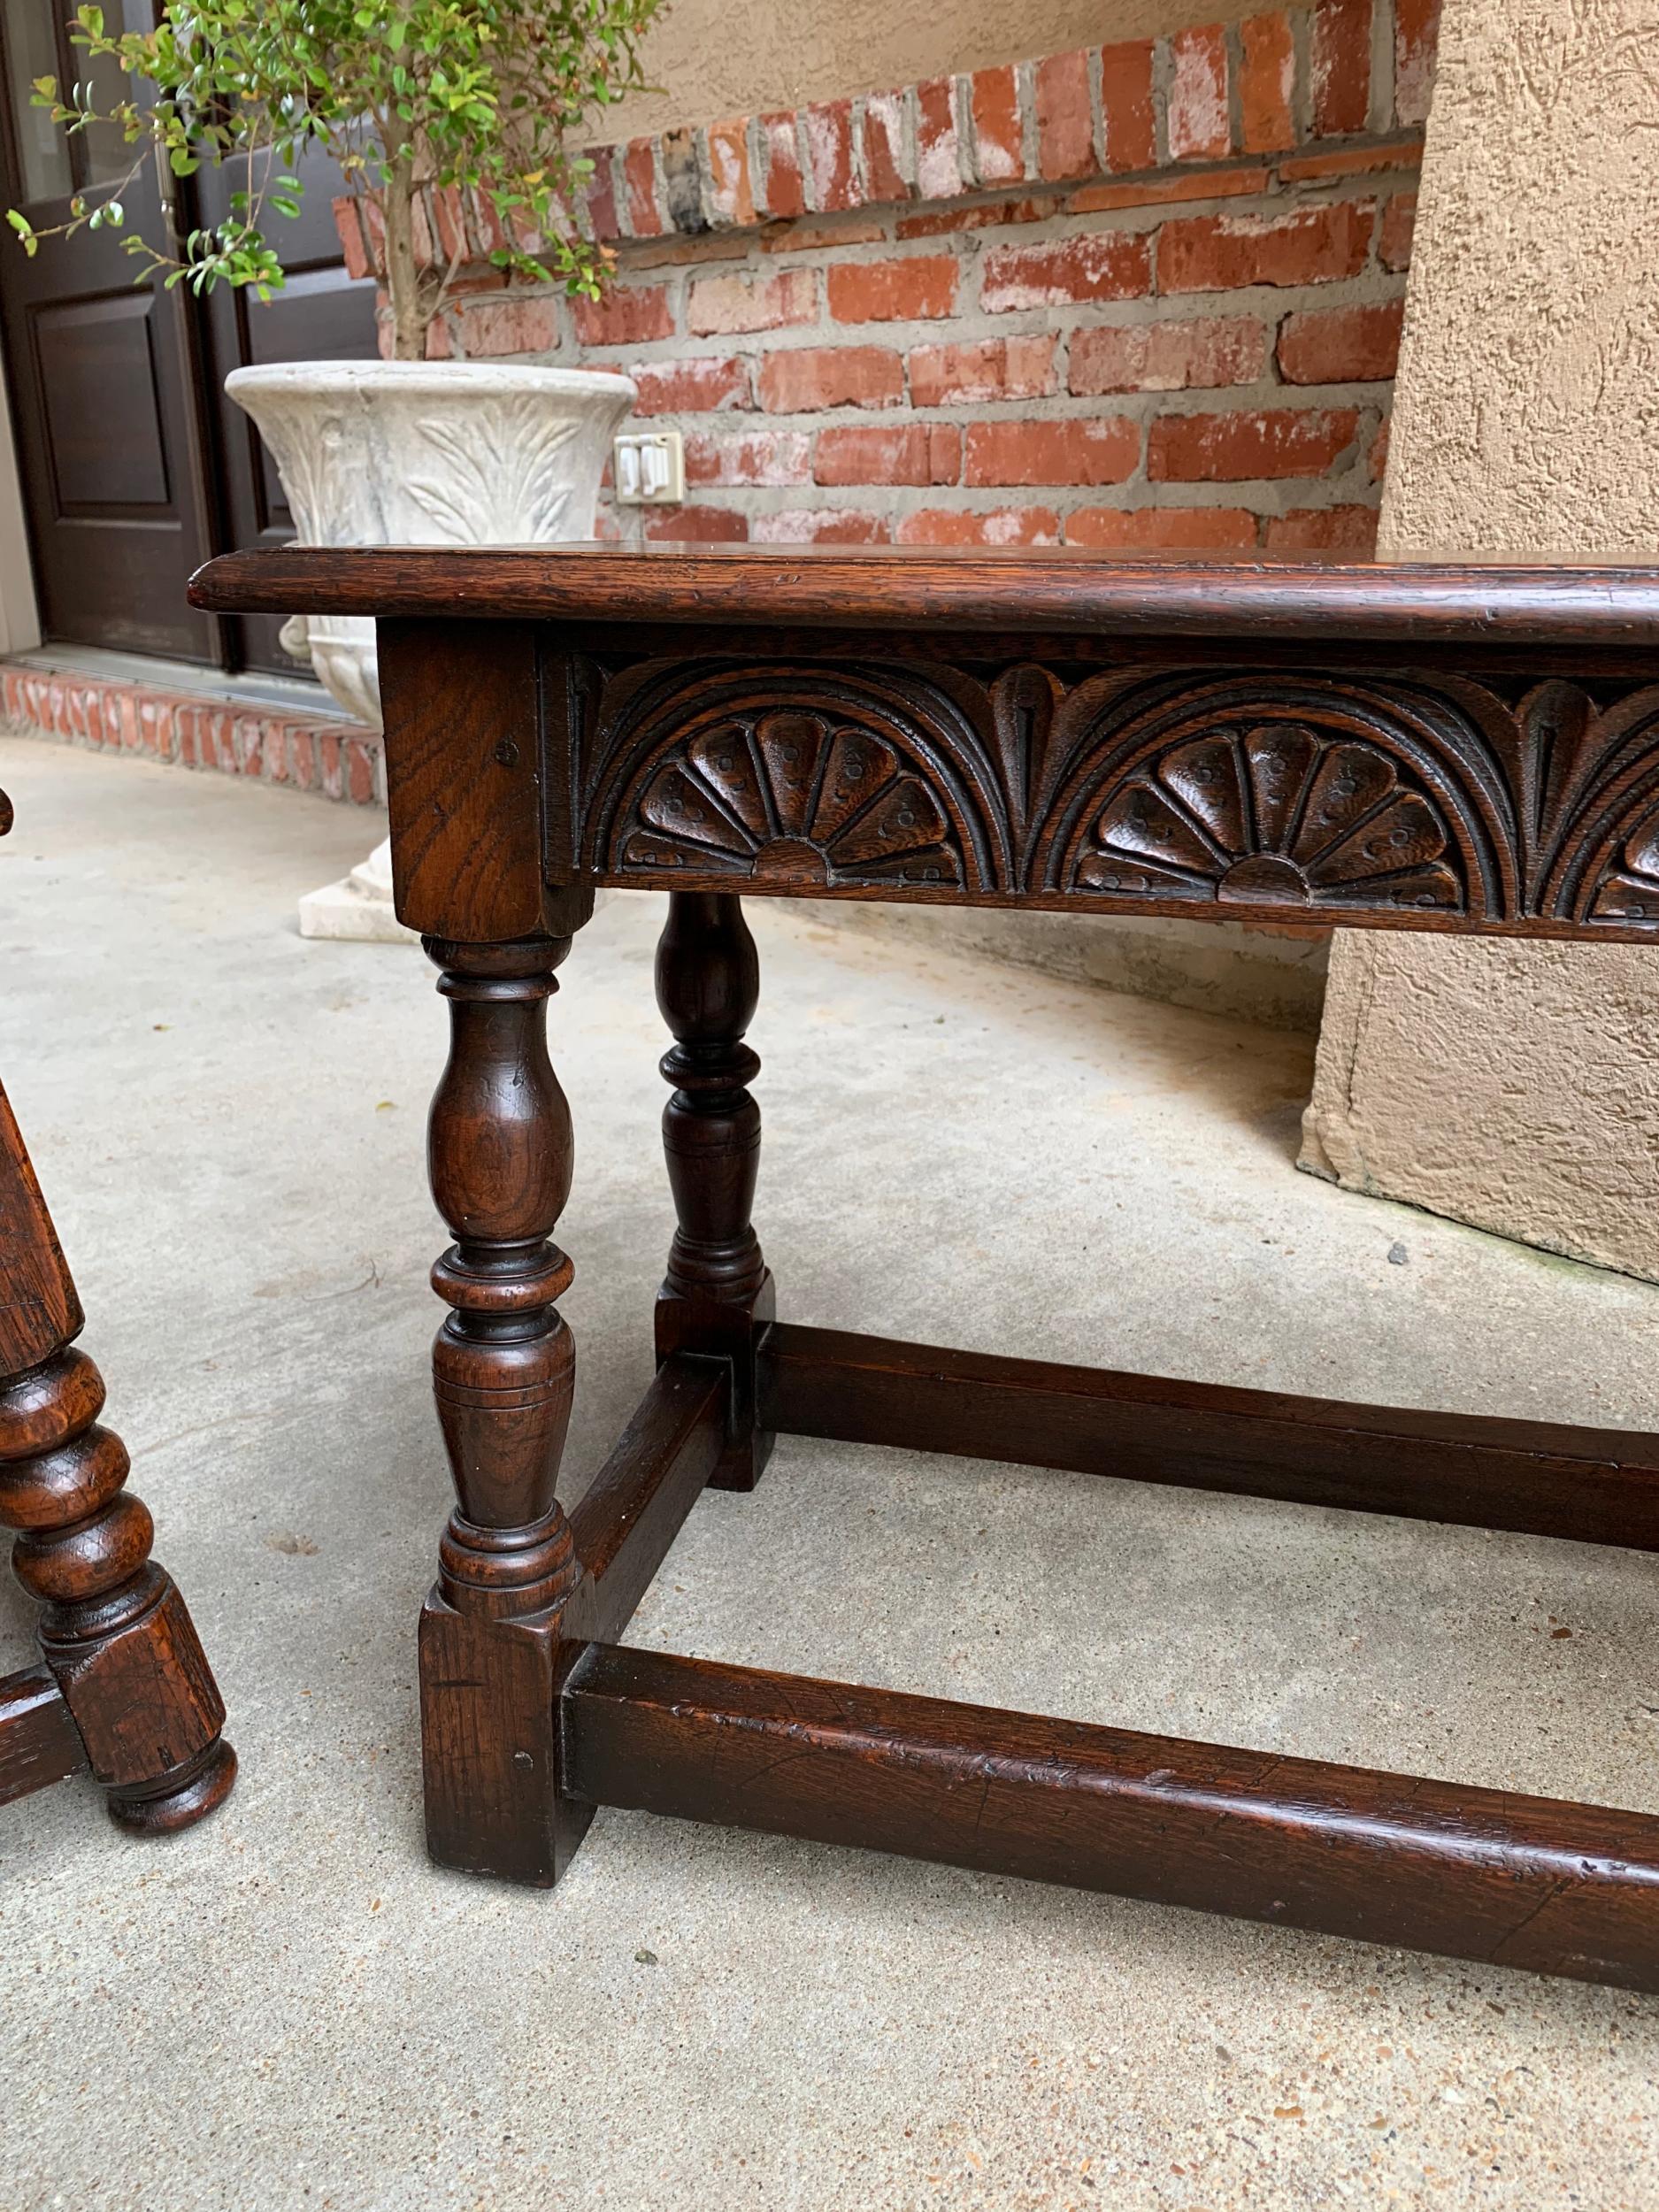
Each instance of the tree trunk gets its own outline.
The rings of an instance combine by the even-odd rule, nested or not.
[[[385,238],[386,274],[392,313],[393,359],[423,360],[430,316],[424,303],[415,253],[415,188],[412,149],[394,153],[389,163],[382,203]]]

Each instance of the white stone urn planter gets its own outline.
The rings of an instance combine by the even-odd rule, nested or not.
[[[599,485],[614,432],[630,410],[637,388],[627,377],[603,372],[506,365],[338,362],[239,368],[227,378],[227,391],[251,416],[276,462],[303,545],[555,544],[591,537]],[[283,645],[311,665],[339,705],[377,729],[380,713],[374,621],[365,617],[294,617],[283,628]],[[407,940],[392,910],[388,843],[382,843],[350,876],[300,901],[301,933],[313,936]]]

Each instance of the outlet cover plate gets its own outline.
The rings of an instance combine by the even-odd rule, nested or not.
[[[614,438],[612,471],[618,504],[680,504],[685,494],[683,442],[680,430],[623,433]]]

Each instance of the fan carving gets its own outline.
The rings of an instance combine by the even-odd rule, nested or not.
[[[1653,810],[1638,825],[1598,885],[1590,910],[1593,918],[1609,920],[1653,922],[1659,919],[1659,810]]]
[[[667,872],[684,868],[777,882],[961,884],[964,871],[956,833],[939,801],[886,740],[825,713],[782,710],[754,718],[733,718],[704,730],[677,749],[646,784],[623,853],[624,865]]]
[[[1298,722],[1218,730],[1166,751],[1112,792],[1080,841],[1072,879],[1080,889],[1161,899],[1461,910],[1466,902],[1454,842],[1436,806],[1423,790],[1405,782],[1392,757],[1371,745],[1322,736]]]

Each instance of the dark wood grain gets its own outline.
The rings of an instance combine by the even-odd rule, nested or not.
[[[58,1684],[49,1672],[38,1669],[0,1678],[0,1806],[64,1779],[85,1767],[85,1755],[81,1739]]]
[[[537,713],[536,643],[534,631],[523,624],[491,626],[432,620],[380,624],[379,656],[396,912],[409,928],[455,942],[570,934],[591,912],[592,894],[560,896],[543,888],[543,768]]]
[[[130,1461],[119,1435],[98,1424],[105,1391],[95,1363],[70,1343],[82,1324],[81,1309],[14,1118],[0,1092],[0,1524],[17,1532],[11,1561],[22,1586],[40,1603],[41,1648],[116,1823],[138,1832],[162,1832],[192,1824],[224,1800],[235,1776],[235,1755],[221,1737],[226,1710],[186,1606],[172,1579],[150,1555],[154,1526],[145,1505],[124,1486]]]
[[[119,1437],[98,1423],[105,1390],[96,1365],[72,1342],[83,1325],[83,1311],[16,1119],[0,1090],[0,1526],[18,1532],[11,1560],[19,1583],[39,1603],[38,1636],[55,1687],[113,1820],[136,1833],[169,1832],[192,1824],[223,1802],[236,1776],[235,1754],[221,1735],[226,1710],[182,1596],[150,1552],[154,1525],[144,1504],[125,1487],[130,1461]],[[51,1744],[64,1717],[31,1702],[25,1682],[12,1721],[13,1795],[32,1770],[42,1786],[62,1777]],[[11,803],[0,793],[0,836],[13,826]]]
[[[1659,1990],[1659,1817],[1498,1792],[621,1647],[596,1646],[573,1669],[561,1700],[563,1757],[569,1787],[589,1801],[819,1841],[885,1850],[982,1871],[1036,1879],[1641,1990]]]
[[[1659,683],[1543,674],[1530,659],[1488,678],[1451,665],[1359,672],[1341,664],[1286,669],[1241,630],[1238,666],[1193,665],[1177,640],[1164,661],[1091,669],[1056,657],[941,661],[914,632],[883,654],[834,638],[832,650],[769,654],[751,630],[718,658],[707,649],[596,661],[566,646],[563,741],[577,764],[578,877],[613,884],[1213,919],[1288,920],[1652,941],[1659,933]]]
[[[1659,942],[1659,570],[1110,562],[1091,555],[734,549],[637,553],[584,547],[538,552],[323,551],[247,557],[315,563],[309,573],[404,606],[397,579],[419,572],[430,616],[381,623],[399,909],[419,927],[475,938],[570,930],[595,885],[653,884],[691,894],[795,895],[1274,924],[1305,921],[1626,942]]]
[[[1646,943],[1659,941],[1659,570],[1109,563],[1092,555],[585,549],[299,552],[218,563],[196,580],[200,605],[380,615],[396,872],[403,917],[426,928],[454,1014],[453,1049],[433,1111],[433,1188],[457,1238],[434,1278],[452,1307],[434,1364],[457,1500],[421,1630],[429,1845],[443,1863],[545,1886],[558,1879],[599,1801],[894,1850],[1553,1972],[1659,1988],[1659,1820],[618,1649],[612,1646],[706,1482],[750,1486],[776,1430],[1659,1549],[1659,1439],[1631,1432],[1371,1408],[934,1349],[778,1324],[753,1216],[761,1133],[749,1044],[760,979],[739,895],[787,895]],[[571,1129],[541,1034],[551,972],[601,883],[670,891],[656,986],[672,1037],[664,1129],[676,1226],[657,1317],[657,1379],[571,1520],[554,1494],[574,1365],[555,1304],[570,1271],[549,1240],[570,1182]],[[839,1156],[862,1157],[855,1127],[833,1133]]]
[[[610,1641],[623,1631],[695,1501],[718,1467],[726,1442],[730,1368],[724,1363],[676,1353],[665,1359],[618,1444],[569,1517],[577,1553],[586,1579],[587,1592],[572,1609],[572,1618],[585,1638]]]
[[[1476,1416],[1376,1407],[940,1348],[780,1323],[770,1330],[761,1349],[761,1417],[779,1432],[919,1450],[1659,1551],[1659,1435]]]
[[[457,1502],[440,1546],[440,1576],[422,1614],[419,1652],[428,1849],[441,1863],[534,1883],[551,1882],[580,1838],[583,1819],[572,1815],[556,1784],[551,1716],[562,1611],[581,1580],[570,1527],[554,1493],[574,1390],[574,1343],[556,1304],[574,1271],[550,1238],[569,1193],[573,1147],[568,1106],[547,1055],[545,1008],[570,940],[534,938],[498,946],[426,939],[450,1014],[450,1055],[434,1097],[427,1133],[432,1195],[456,1239],[433,1268],[433,1286],[451,1309],[432,1347],[434,1396]]]
[[[759,1056],[743,1041],[759,1000],[757,954],[736,896],[672,893],[656,958],[657,1006],[677,1042],[661,1061],[661,1072],[673,1087],[664,1113],[662,1135],[678,1222],[654,1315],[658,1357],[683,1351],[720,1358],[729,1369],[728,1439],[712,1480],[720,1488],[752,1491],[771,1452],[772,1438],[757,1417],[757,1340],[775,1312],[773,1287],[751,1219],[759,1160],[761,1115],[748,1087],[760,1069]]]
[[[1638,565],[1274,563],[1111,560],[1092,551],[667,546],[642,550],[591,544],[535,549],[473,548],[280,549],[226,555],[198,570],[189,588],[193,605],[222,613],[278,611],[505,620],[549,619],[934,626],[1210,636],[1251,631],[1256,637],[1597,642],[1654,647],[1659,633],[1659,570]]]
[[[16,1375],[50,1357],[79,1333],[84,1323],[83,1311],[9,1101],[0,1088],[0,1375]]]

